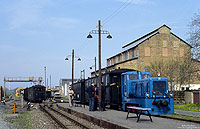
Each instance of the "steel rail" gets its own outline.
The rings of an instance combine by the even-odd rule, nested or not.
[[[130,129],[127,127],[123,126],[116,124],[116,123],[105,120],[103,120],[93,116],[91,116],[82,112],[76,111],[70,108],[63,107],[58,104],[55,105],[60,109],[60,110],[65,111],[71,114],[86,120],[94,124],[103,128],[107,128],[122,129]]]
[[[41,110],[48,114],[60,127],[64,129],[68,129],[68,127],[67,127],[60,121],[49,112],[41,105],[39,105]]]
[[[87,129],[91,129],[81,123],[73,119],[66,115],[55,109],[51,107],[47,107],[50,109],[56,112],[61,115],[67,119],[71,121],[76,125],[77,125],[82,128]]]

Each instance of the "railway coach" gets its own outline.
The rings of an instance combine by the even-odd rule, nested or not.
[[[120,109],[122,108],[122,104],[121,87],[121,74],[130,71],[136,72],[134,73],[138,75],[134,77],[146,78],[150,77],[152,75],[148,72],[146,72],[140,71],[142,72],[136,71],[131,70],[133,69],[117,69],[106,73],[102,75],[102,82],[104,83],[106,91],[105,102],[105,104],[110,106],[111,108]],[[73,89],[75,94],[73,99],[82,104],[88,104],[89,102],[89,98],[87,92],[86,94],[86,90],[91,84],[91,82],[94,82],[97,87],[99,87],[98,78],[98,76],[90,78],[89,78],[85,80],[79,80],[78,82],[74,83]],[[137,79],[139,78],[135,78]]]

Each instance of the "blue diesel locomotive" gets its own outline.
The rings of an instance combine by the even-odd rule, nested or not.
[[[174,113],[174,100],[172,92],[168,93],[168,79],[164,77],[151,77],[150,73],[143,75],[139,72],[135,71],[130,72],[122,73],[121,78],[121,85],[122,105],[122,109],[125,111],[128,106],[134,106],[146,108],[151,108],[150,114],[154,115],[160,115]]]

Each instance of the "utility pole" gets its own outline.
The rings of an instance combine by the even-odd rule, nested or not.
[[[85,79],[85,68],[83,71],[83,79]]]
[[[45,88],[49,88],[48,81],[48,77],[47,79],[47,87]]]
[[[51,87],[51,74],[50,76],[50,89]]]
[[[77,58],[78,58],[78,61],[81,61],[80,57],[74,56],[74,48],[72,51],[72,55],[67,56],[65,59],[65,60],[69,60],[69,57],[73,58],[72,59],[72,83],[71,86],[73,90],[74,78],[74,59]]]
[[[74,79],[74,48],[72,51],[72,84],[71,88],[73,89]]]
[[[45,73],[45,86],[47,89],[46,84],[46,66],[44,67]]]
[[[5,94],[6,91],[5,88],[6,82],[6,78],[4,76],[4,101],[5,99],[6,92]]]
[[[102,111],[101,104],[102,99],[101,96],[101,81],[102,83],[101,78],[101,34],[108,34],[107,38],[109,39],[113,38],[112,37],[108,31],[106,30],[101,30],[101,22],[102,21],[98,20],[98,30],[94,30],[90,31],[88,36],[86,37],[88,38],[92,38],[92,35],[90,34],[98,34],[98,53],[99,59],[98,57],[99,61],[98,59],[99,63],[99,69],[98,73],[99,75],[98,74],[99,86],[99,110]]]
[[[101,99],[102,101],[101,94],[101,22],[99,19],[98,24],[98,30],[99,38],[98,36],[99,40],[98,47],[99,45],[98,49],[99,61],[99,74],[98,72],[99,76],[99,110],[102,111],[101,104]]]
[[[97,76],[96,69],[96,55],[95,58],[95,76]]]

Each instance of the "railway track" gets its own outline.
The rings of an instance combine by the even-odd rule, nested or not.
[[[102,128],[87,121],[75,116],[68,113],[64,111],[59,109],[55,106],[51,104],[50,105],[46,104],[44,105],[40,105],[40,109],[49,115],[61,128],[66,129],[75,129],[73,128],[80,129],[94,129],[92,128],[98,129],[102,129]]]

